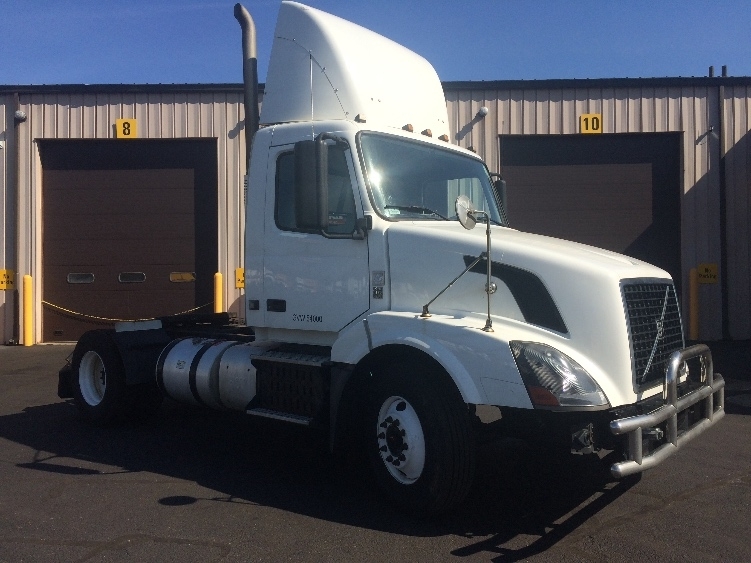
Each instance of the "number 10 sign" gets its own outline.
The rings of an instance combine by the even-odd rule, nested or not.
[[[580,133],[602,133],[602,114],[580,114]]]

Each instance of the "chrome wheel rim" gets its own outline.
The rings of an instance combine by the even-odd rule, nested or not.
[[[391,476],[401,484],[412,484],[420,477],[425,465],[425,440],[423,430],[417,413],[407,400],[398,396],[392,396],[385,400],[379,411],[377,427],[377,438],[380,457]]]
[[[79,368],[79,385],[82,397],[87,404],[91,406],[96,406],[100,404],[104,397],[106,389],[106,370],[103,362],[100,356],[94,351],[89,351],[84,354],[81,360]]]

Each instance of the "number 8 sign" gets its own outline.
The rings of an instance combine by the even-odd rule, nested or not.
[[[137,119],[117,119],[115,127],[116,138],[121,139],[132,139],[137,138]]]

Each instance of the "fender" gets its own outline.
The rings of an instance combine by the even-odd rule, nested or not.
[[[117,348],[123,363],[127,385],[132,385],[144,383],[151,383],[156,381],[155,370],[158,358],[163,349],[172,341],[172,337],[163,329],[123,331],[121,332],[111,331],[111,337]]]
[[[155,375],[155,369],[158,357],[162,350],[173,340],[164,329],[159,328],[150,330],[132,330],[119,332],[115,330],[105,330],[115,345],[122,361],[125,374],[126,385],[146,384],[156,382]],[[73,398],[73,378],[78,377],[78,373],[73,373],[71,365],[67,364],[58,372],[58,397],[63,398]]]
[[[419,318],[415,313],[377,312],[343,330],[332,348],[332,361],[355,366],[372,351],[386,345],[403,345],[422,351],[441,365],[453,380],[465,402],[471,404],[512,404],[516,406],[528,405],[528,398],[507,344],[498,337],[481,331],[467,324],[467,320],[436,316],[428,320]],[[492,391],[503,389],[503,401],[497,396],[489,397],[483,383],[484,379],[497,382]],[[472,350],[489,349],[498,349],[497,357],[493,357],[488,354],[477,354]],[[494,340],[486,347],[481,347],[481,340]]]

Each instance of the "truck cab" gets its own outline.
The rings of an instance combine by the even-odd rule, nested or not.
[[[546,442],[576,454],[615,451],[610,471],[618,479],[653,467],[723,416],[723,379],[713,371],[710,352],[704,345],[686,348],[677,293],[668,273],[644,262],[604,250],[514,230],[508,223],[501,188],[478,155],[450,143],[445,101],[438,77],[429,62],[386,38],[334,16],[294,2],[281,3],[258,130],[253,132],[246,203],[245,276],[245,325],[230,324],[224,316],[161,319],[118,326],[115,332],[87,333],[78,344],[70,368],[61,372],[60,395],[74,397],[86,419],[105,422],[140,400],[165,395],[180,401],[301,424],[326,431],[332,448],[353,447],[364,450],[378,483],[392,501],[409,510],[432,515],[446,510],[464,498],[473,479],[478,411],[493,410],[500,433]]]

